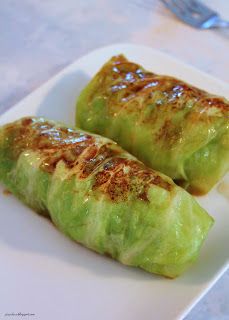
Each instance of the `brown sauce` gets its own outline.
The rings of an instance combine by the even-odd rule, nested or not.
[[[12,193],[12,192],[6,189],[4,189],[3,192],[4,195],[7,196],[11,195]]]
[[[221,194],[227,199],[229,200],[229,182],[224,181],[220,183],[217,188],[217,191]]]

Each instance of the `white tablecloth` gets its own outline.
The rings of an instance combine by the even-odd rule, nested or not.
[[[0,10],[0,113],[9,108],[18,101],[68,64],[89,51],[98,47],[117,42],[130,42],[144,44],[165,52],[208,73],[225,81],[229,82],[229,29],[224,31],[199,31],[185,25],[177,20],[171,13],[166,10],[159,0],[48,0],[44,1],[32,0],[2,0]],[[188,315],[186,320],[224,320],[229,319],[229,270]],[[229,0],[206,0],[205,2],[214,8],[229,20]]]

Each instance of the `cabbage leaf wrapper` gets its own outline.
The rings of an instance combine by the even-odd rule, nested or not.
[[[202,244],[212,224],[213,220],[191,195],[177,185],[168,177],[147,167],[112,141],[106,138],[77,129],[70,128],[60,123],[36,117],[28,117],[0,127],[0,181],[18,198],[38,213],[50,218],[54,225],[66,235],[72,239],[101,254],[106,254],[126,265],[139,267],[149,272],[173,278],[179,275],[197,258]]]
[[[220,179],[228,171],[229,165],[229,103],[226,99],[212,95],[173,77],[155,74],[144,69],[138,64],[128,61],[122,54],[108,61],[89,83],[80,95],[77,102],[76,119],[77,126],[88,131],[100,134],[113,140],[148,166],[169,176],[191,193],[197,195],[206,194]]]

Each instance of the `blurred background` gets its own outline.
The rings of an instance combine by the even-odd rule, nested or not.
[[[144,44],[168,53],[213,75],[225,81],[229,81],[229,61],[228,57],[229,47],[229,30],[220,30],[214,31],[210,30],[202,31],[194,29],[177,20],[175,16],[167,10],[159,0],[48,0],[44,1],[30,0],[5,0],[1,2],[0,15],[0,64],[2,80],[0,84],[0,111],[9,107],[71,62],[95,48],[118,42],[130,42]],[[204,2],[216,10],[229,20],[229,0],[205,0]]]
[[[214,76],[229,83],[229,30],[198,30],[186,25],[177,19],[173,14],[169,12],[159,0],[48,0],[44,1],[30,0],[2,0],[0,10],[0,68],[1,72],[0,85],[0,113],[6,110],[66,66],[81,56],[98,47],[120,42],[129,42],[143,44],[165,52]],[[229,319],[229,270],[192,311],[185,319],[189,320],[224,320]],[[222,17],[229,20],[229,0],[205,0],[204,3],[220,13]]]

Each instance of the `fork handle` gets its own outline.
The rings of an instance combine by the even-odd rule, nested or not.
[[[212,28],[229,28],[229,21],[227,21],[223,20],[219,18],[215,20],[211,27]]]

